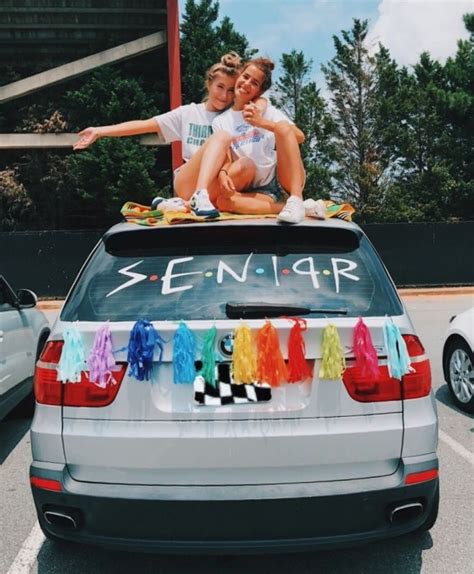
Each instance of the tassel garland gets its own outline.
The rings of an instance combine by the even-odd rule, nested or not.
[[[196,341],[194,333],[189,329],[185,323],[180,323],[173,339],[173,358],[174,380],[174,384],[192,383],[196,376],[195,360],[196,350]]]
[[[288,382],[295,383],[304,381],[313,377],[313,373],[308,364],[305,358],[306,351],[304,338],[303,337],[303,332],[307,330],[307,321],[301,318],[288,318],[295,323],[290,331],[288,342]]]
[[[112,371],[115,366],[115,360],[113,355],[110,328],[109,324],[104,324],[97,332],[88,360],[89,374],[89,378],[91,382],[96,384],[100,387],[105,388],[109,382],[115,383],[112,375]]]
[[[237,384],[247,384],[256,381],[256,358],[253,346],[251,329],[246,324],[242,324],[235,330],[234,337],[233,360],[232,369],[234,382]]]
[[[330,324],[325,328],[323,333],[322,354],[322,360],[319,373],[320,379],[336,380],[341,378],[345,368],[345,358],[339,336],[335,325]]]
[[[81,377],[82,371],[88,370],[85,358],[85,353],[83,340],[81,334],[72,326],[67,328],[63,335],[64,343],[57,371],[57,381],[76,383],[81,381]]]
[[[367,377],[371,380],[376,380],[380,375],[377,353],[373,345],[372,339],[368,328],[361,317],[360,317],[353,331],[353,344],[352,346],[355,357],[355,367],[360,369],[360,373],[363,377]]]
[[[210,384],[214,387],[216,386],[216,354],[215,347],[217,332],[215,325],[204,334],[202,350],[201,354],[202,366],[200,373],[206,382]]]
[[[278,334],[274,326],[268,320],[263,327],[258,330],[256,339],[257,345],[257,378],[259,382],[264,382],[268,383],[272,386],[278,386],[284,381],[288,380],[288,375],[287,368],[280,349]]]
[[[384,337],[387,354],[387,365],[389,373],[391,377],[400,380],[406,374],[414,371],[411,365],[410,357],[407,350],[406,344],[397,325],[392,320],[385,322],[384,329]]]
[[[163,348],[165,342],[156,330],[150,321],[140,319],[135,323],[130,334],[127,360],[130,366],[129,375],[141,381],[150,379],[153,366],[154,352],[156,345],[160,350],[158,362],[162,362]]]

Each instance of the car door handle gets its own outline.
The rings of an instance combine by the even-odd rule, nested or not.
[[[3,342],[4,335],[4,331],[0,331],[0,343]]]

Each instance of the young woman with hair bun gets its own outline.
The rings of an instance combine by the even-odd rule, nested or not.
[[[207,95],[203,102],[184,105],[168,112],[146,120],[135,120],[108,126],[89,127],[78,133],[80,138],[73,148],[75,150],[84,150],[101,137],[119,137],[153,133],[158,133],[165,143],[181,141],[184,164],[174,172],[174,189],[176,197],[170,199],[156,198],[153,203],[161,209],[171,209],[177,211],[184,211],[188,210],[186,202],[191,199],[191,208],[196,215],[216,217],[219,213],[209,200],[207,192],[194,194],[202,156],[212,133],[212,121],[232,104],[234,97],[234,86],[242,66],[242,60],[236,52],[229,52],[207,71],[205,83]],[[213,150],[217,142],[211,142],[211,152],[219,157],[219,150]],[[266,100],[263,100],[262,107],[266,108]],[[221,164],[225,157],[225,151],[223,151]]]
[[[246,63],[236,81],[233,106],[215,119],[213,123],[214,134],[209,141],[209,145],[201,160],[201,182],[204,189],[209,188],[212,202],[221,210],[244,214],[277,214],[279,221],[287,223],[298,223],[305,217],[305,210],[302,197],[305,180],[305,173],[300,153],[299,146],[304,140],[304,134],[283,112],[269,104],[263,112],[252,103],[271,87],[271,77],[274,65],[270,59],[258,58]],[[216,170],[217,163],[220,167],[217,185],[204,177],[212,165]],[[218,144],[229,152],[226,160],[221,164],[222,150],[216,154]]]

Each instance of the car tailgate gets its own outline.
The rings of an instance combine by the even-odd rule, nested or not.
[[[314,368],[314,378],[310,381],[273,388],[270,402],[209,407],[195,404],[193,385],[173,383],[172,344],[166,344],[162,364],[155,363],[151,381],[140,381],[126,375],[114,403],[102,408],[63,407],[63,438],[65,454],[70,473],[76,480],[144,484],[269,484],[273,483],[340,480],[387,475],[395,472],[400,460],[403,435],[402,401],[362,403],[351,398],[341,380],[322,380],[319,376],[322,352],[322,332],[329,322],[336,325],[349,366],[352,360],[352,335],[356,318],[338,318],[330,319],[308,319],[308,329],[305,335],[307,359]],[[383,318],[365,318],[383,364]],[[112,336],[115,349],[126,348],[132,323],[114,323]],[[276,319],[271,321],[278,331],[283,356],[287,358],[287,341],[292,322],[287,319]],[[239,322],[229,320],[214,322],[217,329],[217,349],[221,340],[233,332]],[[171,341],[177,325],[169,322],[154,322],[164,340]],[[86,348],[91,346],[97,324],[83,322],[81,326]],[[199,336],[205,332],[202,320],[187,324]],[[249,320],[248,324],[254,333],[265,323],[261,320]],[[116,356],[117,360],[126,360],[126,351],[122,350]],[[400,317],[402,330],[409,327]]]

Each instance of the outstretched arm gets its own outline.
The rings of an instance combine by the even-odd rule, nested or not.
[[[79,132],[80,139],[74,144],[73,149],[78,150],[86,149],[98,139],[102,137],[119,137],[144,134],[147,133],[156,133],[160,131],[159,124],[152,118],[147,120],[135,120],[107,126],[89,127]]]

